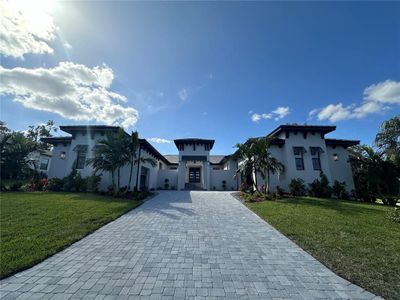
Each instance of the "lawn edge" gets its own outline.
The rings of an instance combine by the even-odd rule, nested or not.
[[[30,265],[25,267],[23,267],[4,276],[0,276],[0,280],[3,280],[8,278],[14,276],[19,273],[29,269],[35,266],[49,258],[63,251],[69,247],[85,238],[94,233],[98,230],[111,223],[115,221],[124,215],[136,209],[142,205],[147,201],[151,199],[157,195],[157,194],[154,193],[142,200],[132,200],[138,202],[138,205],[124,212],[118,216],[116,218],[106,222],[99,227],[88,232],[80,238],[76,240],[75,240],[68,244],[63,246],[56,250],[56,252],[47,256],[42,259],[37,261]],[[124,198],[116,198],[119,199],[124,200]]]

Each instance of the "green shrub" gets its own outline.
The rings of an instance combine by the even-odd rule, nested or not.
[[[292,195],[297,196],[302,196],[306,195],[306,191],[307,192],[304,180],[300,178],[296,178],[298,179],[292,179],[289,185],[289,191]]]
[[[167,190],[169,189],[169,180],[167,177],[164,181],[164,189]]]
[[[317,197],[330,198],[332,193],[332,188],[329,186],[329,182],[327,177],[321,170],[320,175],[320,179],[315,179],[309,186],[310,195]]]
[[[349,195],[346,189],[346,183],[344,182],[340,182],[336,180],[335,180],[333,185],[332,188],[332,194],[339,199],[348,199],[349,197]]]
[[[62,191],[64,183],[64,180],[56,177],[49,179],[46,186],[43,188],[47,191]]]
[[[100,183],[101,179],[101,176],[96,175],[92,175],[87,177],[86,178],[87,191],[92,192],[96,192],[98,191],[98,187]]]
[[[28,183],[23,185],[20,187],[21,192],[22,191],[25,192],[29,192],[33,191],[32,184]]]
[[[11,190],[9,191],[17,191],[21,188],[22,184],[22,182],[15,182],[11,184],[9,189]]]
[[[76,192],[85,192],[87,189],[87,183],[86,179],[81,176],[77,171],[75,168],[74,170],[72,170],[70,174],[63,179],[64,183],[63,188],[64,191],[71,192],[75,191]]]
[[[282,188],[278,185],[276,188],[276,192],[277,196],[282,197],[284,194],[284,189]]]
[[[389,214],[388,212],[388,216],[389,220],[390,220],[396,223],[400,223],[400,208],[396,207],[396,208],[390,210]]]

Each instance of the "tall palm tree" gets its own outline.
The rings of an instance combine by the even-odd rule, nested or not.
[[[112,182],[113,188],[115,193],[118,193],[120,188],[120,168],[126,164],[125,152],[126,150],[126,135],[123,129],[121,129],[116,133],[107,132],[106,139],[99,140],[95,150],[95,154],[93,158],[87,160],[87,164],[92,165],[94,169],[95,173],[99,171],[111,172]],[[115,175],[117,175],[117,185],[115,182]]]
[[[244,143],[239,143],[234,146],[238,149],[233,156],[234,158],[239,160],[238,169],[236,172],[236,176],[241,173],[242,180],[245,179],[245,183],[253,187],[255,186],[255,189],[258,190],[257,181],[257,176],[254,180],[253,175],[255,171],[255,167],[254,156],[252,150],[251,144],[248,139],[248,141]]]
[[[128,163],[130,167],[128,186],[128,190],[130,190],[133,172],[134,166],[139,166],[140,163],[148,163],[152,166],[154,167],[156,165],[156,161],[154,159],[150,158],[145,158],[140,155],[140,142],[139,135],[137,131],[133,132],[132,132],[130,136],[126,138],[126,145],[124,146],[125,156],[126,163]]]

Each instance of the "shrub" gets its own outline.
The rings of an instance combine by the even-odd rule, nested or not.
[[[176,187],[175,186],[171,186],[171,190],[176,190]]]
[[[32,184],[28,184],[30,183],[26,184],[25,184],[20,187],[20,190],[25,192],[29,192],[33,191]]]
[[[72,192],[70,191],[81,192],[85,192],[87,189],[87,182],[85,178],[81,178],[83,177],[78,173],[76,169],[73,169],[70,174],[63,179],[64,183],[63,188],[64,191]]]
[[[317,197],[330,198],[332,193],[332,189],[329,185],[329,182],[325,174],[321,171],[320,174],[320,179],[316,179],[310,184],[309,185],[310,194],[315,197]]]
[[[168,190],[169,188],[169,180],[167,177],[164,181],[164,189]]]
[[[300,178],[296,178],[298,179],[292,179],[289,185],[289,191],[292,195],[297,196],[304,196],[306,193],[306,188],[304,180]]]
[[[14,182],[16,183],[12,183],[9,188],[11,192],[12,191],[17,191],[21,188],[22,184],[21,182]]]
[[[226,185],[226,181],[224,180],[222,180],[222,186],[223,190],[226,190],[227,186]]]
[[[51,191],[61,191],[63,187],[64,183],[63,179],[62,179],[55,177],[50,179],[49,179],[46,186],[45,185],[44,190]]]
[[[240,192],[245,192],[248,188],[247,184],[245,182],[241,182],[239,189]]]
[[[344,182],[340,182],[336,180],[335,180],[333,185],[332,188],[332,194],[339,199],[348,199],[349,197],[349,195],[347,191],[346,190],[346,183]]]
[[[282,188],[278,185],[276,188],[276,192],[277,196],[282,197],[284,194],[284,189]]]
[[[93,175],[86,177],[87,191],[92,192],[96,192],[98,191],[98,187],[101,180],[101,176],[96,175]]]
[[[390,220],[396,223],[400,223],[400,208],[396,207],[396,208],[390,210],[389,214],[388,212],[388,216],[389,220]]]

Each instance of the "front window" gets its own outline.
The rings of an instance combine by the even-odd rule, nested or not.
[[[312,159],[313,169],[317,171],[321,171],[321,165],[320,154],[324,152],[320,147],[310,147],[310,151],[312,156]]]
[[[73,150],[77,152],[76,165],[76,169],[82,169],[85,167],[86,161],[86,157],[88,146],[86,145],[77,145]]]
[[[304,147],[293,147],[293,150],[295,158],[296,170],[304,170],[304,160],[303,155],[306,151]]]
[[[45,158],[41,158],[40,163],[40,170],[46,170],[48,169],[49,159]]]

